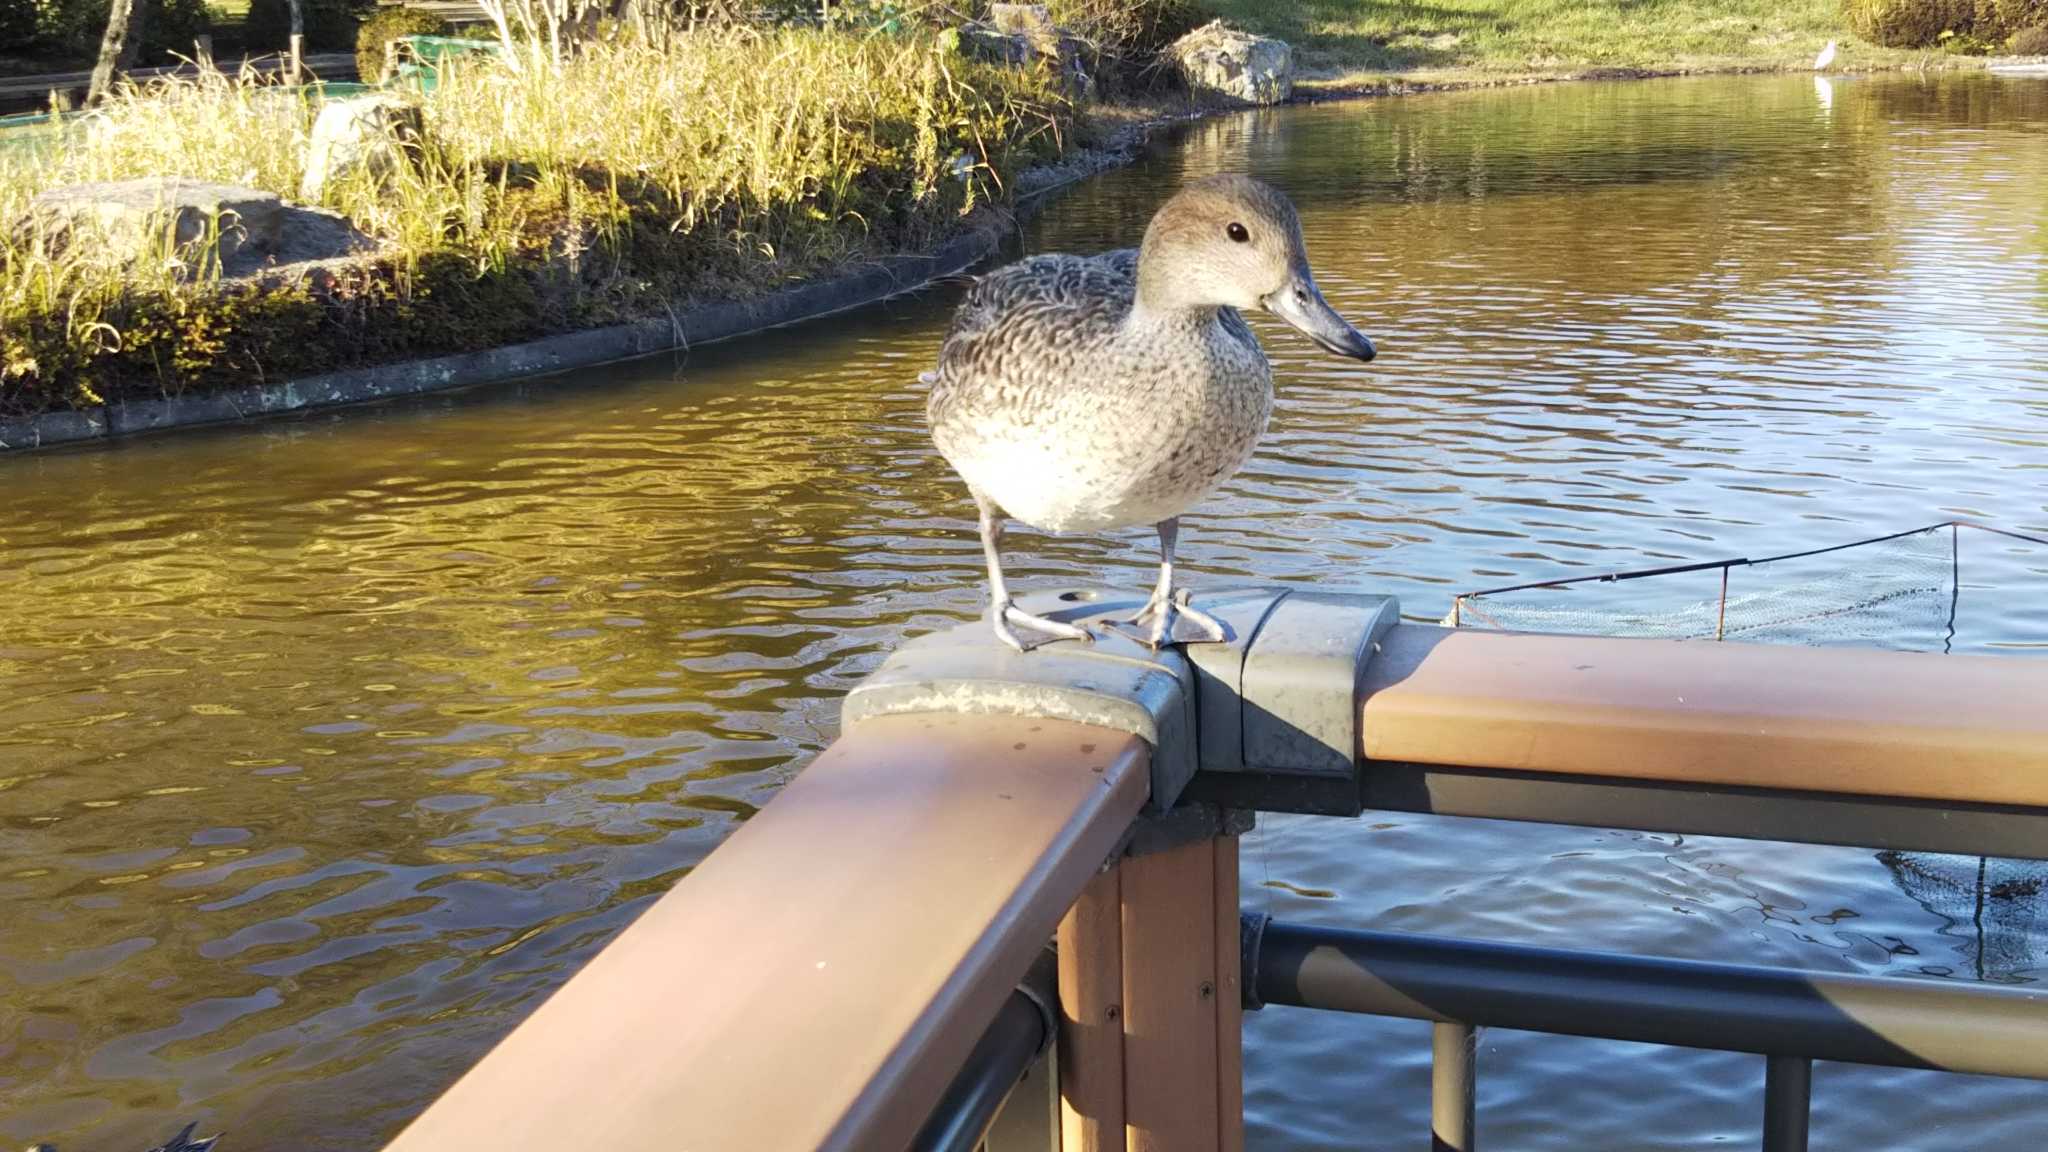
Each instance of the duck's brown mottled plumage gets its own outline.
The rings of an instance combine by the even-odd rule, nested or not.
[[[936,446],[967,483],[979,507],[999,637],[1026,649],[1011,623],[1056,637],[1083,638],[1082,630],[1023,613],[1010,604],[997,553],[1004,514],[1051,531],[1093,531],[1143,524],[1158,526],[1163,555],[1160,584],[1135,622],[1147,622],[1154,646],[1171,637],[1176,613],[1203,624],[1202,638],[1221,639],[1221,626],[1172,600],[1171,557],[1178,516],[1205,498],[1246,463],[1266,425],[1274,399],[1269,364],[1238,308],[1266,306],[1334,351],[1369,360],[1372,345],[1332,311],[1313,286],[1294,209],[1281,194],[1243,176],[1218,176],[1195,182],[1171,199],[1149,225],[1143,246],[1095,256],[1045,255],[1021,260],[979,279],[959,307],[929,381],[928,418]]]
[[[1051,531],[1087,531],[1154,523],[1197,503],[1246,461],[1271,413],[1270,370],[1255,337],[1234,308],[1152,317],[1144,324],[1130,324],[1137,288],[1138,250],[1126,249],[1097,256],[1043,255],[1016,262],[981,279],[963,302],[942,348],[927,411],[934,439],[971,485],[1024,522]]]

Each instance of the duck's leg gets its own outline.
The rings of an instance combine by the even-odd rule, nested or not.
[[[1133,616],[1117,623],[1131,627],[1119,629],[1157,650],[1169,643],[1209,643],[1226,641],[1230,636],[1226,627],[1209,615],[1193,608],[1185,590],[1176,590],[1173,581],[1173,557],[1178,531],[1178,520],[1175,516],[1156,525],[1160,543],[1161,563],[1159,579],[1145,606]]]
[[[979,511],[980,534],[988,570],[992,606],[991,615],[995,634],[1004,643],[1022,653],[1055,640],[1067,638],[1091,643],[1094,638],[1088,631],[1077,626],[1024,612],[1013,604],[1001,569],[999,547],[1003,532],[1003,519],[993,502],[978,491],[971,490]],[[1020,637],[1013,627],[1026,629],[1027,635]]]

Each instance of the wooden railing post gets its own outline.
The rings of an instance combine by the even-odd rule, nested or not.
[[[1213,884],[1216,970],[1215,1023],[1218,1039],[1218,1074],[1219,1152],[1244,1152],[1243,1059],[1243,975],[1241,970],[1239,864],[1239,838],[1233,834],[1215,839]]]
[[[1122,1003],[1121,864],[1102,871],[1090,882],[1064,918],[1057,932],[1061,1026],[1058,1040],[1062,1125],[1061,1152],[1125,1152],[1124,1071]]]
[[[1239,969],[1237,839],[1224,836],[1192,840],[1164,850],[1127,858],[1092,881],[1063,923],[1059,935],[1063,1031],[1061,1046],[1063,1152],[1243,1152],[1240,973]]]

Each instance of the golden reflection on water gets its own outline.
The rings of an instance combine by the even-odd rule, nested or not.
[[[0,923],[0,1136],[88,1148],[144,1147],[197,1117],[245,1150],[376,1145],[831,739],[839,694],[901,639],[976,611],[980,562],[961,492],[923,439],[917,371],[931,361],[952,296],[945,292],[686,358],[384,408],[1,461],[9,509],[0,529]],[[1259,320],[1282,379],[1278,422],[1255,464],[1187,530],[1184,558],[1197,583],[1248,575],[1390,588],[1424,619],[1475,584],[1829,542],[1959,514],[2042,530],[2048,452],[2048,83],[1838,79],[1825,101],[1801,78],[1534,88],[1284,111],[1205,121],[1140,166],[1075,188],[1026,232],[1033,249],[1130,244],[1165,191],[1201,172],[1249,169],[1295,194],[1324,289],[1385,351],[1370,369],[1333,360]],[[1467,863],[1557,850],[1556,882],[1486,893],[1437,874],[1420,843],[1370,871],[1380,915],[1427,931],[1476,920],[1531,933],[1549,917],[1573,938],[1885,971],[1907,954],[1840,927],[1844,908],[1930,959],[1955,951],[1948,926],[1842,855],[1805,856],[1781,889],[1760,896],[1752,863],[1646,841],[1482,829],[1450,837]],[[1288,873],[1247,889],[1313,891],[1333,915],[1361,915],[1359,851],[1303,835],[1247,863]],[[1104,576],[1142,587],[1149,544],[1021,538],[1012,561],[1022,583]],[[1980,645],[2048,641],[2048,606],[2037,596],[1981,624]],[[1986,1145],[2014,1146],[2012,1109],[1974,1108]],[[1255,1066],[1255,1100],[1285,1094]]]

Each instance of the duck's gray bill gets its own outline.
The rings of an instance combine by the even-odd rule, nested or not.
[[[1268,310],[1331,352],[1363,361],[1371,361],[1377,353],[1373,342],[1353,327],[1331,307],[1311,280],[1301,276],[1291,284],[1265,297],[1263,303]]]

